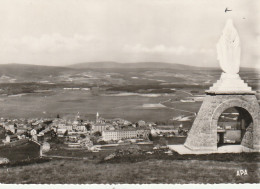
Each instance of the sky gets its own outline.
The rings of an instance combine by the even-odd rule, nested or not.
[[[0,64],[13,63],[18,63],[61,66],[77,63],[86,62],[111,61],[126,63],[137,62],[162,62],[177,63],[198,66],[218,66],[216,50],[216,45],[222,33],[227,19],[231,18],[238,31],[241,42],[241,66],[248,67],[260,68],[260,44],[260,1],[256,0],[158,0],[0,0]],[[227,7],[233,11],[223,12]]]

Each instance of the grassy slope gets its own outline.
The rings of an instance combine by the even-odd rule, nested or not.
[[[17,81],[18,83],[24,81],[37,81],[43,79],[50,79],[49,77],[50,75],[53,77],[73,70],[73,68],[62,67],[48,66],[35,65],[25,64],[2,64],[4,65],[0,65],[0,76],[4,76],[3,75],[13,78],[17,79]]]
[[[7,145],[3,146],[5,145],[0,146],[0,157],[8,158],[11,161],[21,160],[34,158],[39,157],[39,151],[40,147],[36,144],[32,142],[25,140],[21,140],[17,142],[12,144]]]
[[[213,161],[183,160],[149,160],[133,163],[125,162],[116,164],[112,163],[97,164],[81,160],[74,161],[64,160],[58,160],[47,163],[30,165],[28,166],[8,168],[8,173],[6,168],[0,168],[0,183],[49,183],[72,183],[76,184],[89,183],[259,183],[260,174],[259,163],[250,162],[223,162]],[[247,168],[249,176],[236,176],[237,170]]]

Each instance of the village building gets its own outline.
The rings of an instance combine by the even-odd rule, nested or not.
[[[17,136],[18,135],[21,135],[27,132],[27,128],[22,127],[18,127],[16,131]]]
[[[107,123],[105,123],[105,120],[99,116],[99,114],[97,111],[96,118],[96,124],[95,122],[92,126],[92,133],[98,132],[102,133],[104,131],[109,129],[110,126],[111,128],[111,125]]]
[[[116,119],[112,119],[108,121],[107,119],[106,122],[109,122],[116,126],[118,125],[125,126],[131,125],[131,122],[128,121],[121,118],[114,118]]]
[[[86,130],[86,126],[84,125],[73,125],[72,128],[74,131],[85,132]]]
[[[99,112],[97,112],[96,115],[96,123],[105,123],[106,121],[104,118],[100,117]]]
[[[136,138],[140,138],[147,139],[150,133],[150,130],[139,129],[135,130],[131,129],[123,130],[123,129],[121,130],[108,131],[104,131],[103,130],[102,135],[104,141],[116,140],[127,139]]]
[[[31,136],[32,136],[32,140],[37,141],[37,131],[34,129],[33,128],[30,132]]]
[[[13,142],[18,140],[20,139],[16,136],[18,135],[7,135],[5,141],[2,142],[7,143]]]
[[[145,126],[146,125],[145,121],[141,120],[139,121],[138,122],[138,126],[141,127]]]
[[[56,131],[58,137],[63,137],[67,130],[68,129],[59,129],[59,127]]]
[[[93,133],[97,132],[101,132],[101,133],[106,130],[108,130],[108,129],[111,125],[104,123],[95,123],[97,124],[93,124],[92,127],[92,131]]]
[[[4,127],[6,131],[11,131],[9,132],[15,133],[15,131],[14,124],[8,123],[3,125],[5,126]]]
[[[63,130],[72,131],[73,130],[73,126],[71,125],[69,125],[61,123],[62,124],[58,124],[58,130]]]

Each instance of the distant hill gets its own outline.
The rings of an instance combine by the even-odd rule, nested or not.
[[[180,64],[175,63],[171,63],[153,62],[145,62],[127,63],[109,62],[88,62],[84,63],[81,63],[75,64],[68,66],[70,67],[78,69],[97,68],[116,68],[120,69],[125,68],[133,68],[137,69],[146,68],[164,68],[169,69],[167,68],[174,69],[182,69],[180,70],[187,69],[206,69],[204,68],[198,67]]]
[[[141,69],[145,69],[162,68],[167,69],[186,70],[205,70],[220,71],[220,68],[217,64],[216,67],[205,67],[193,66],[175,63],[155,62],[145,62],[127,63],[123,63],[107,61],[102,61],[104,62],[92,62],[78,63],[67,66],[67,67],[77,69],[103,69],[101,68],[110,69],[124,69],[130,68]],[[240,70],[243,71],[259,71],[260,69],[245,67],[241,67]]]
[[[21,64],[0,64],[0,79],[5,79],[3,78],[12,79],[16,79],[16,81],[21,81],[19,82],[28,81],[26,82],[31,81],[41,80],[47,77],[54,77],[66,72],[73,70],[74,69],[66,67],[48,66],[37,65]]]
[[[131,83],[134,84],[140,84],[141,80],[144,83],[158,82],[166,79],[169,82],[177,82],[189,80],[195,80],[200,78],[204,81],[207,75],[215,76],[219,77],[220,72],[221,74],[220,68],[200,67],[191,66],[179,64],[152,62],[124,63],[112,62],[91,62],[87,63],[74,64],[66,67],[50,66],[21,64],[0,64],[0,83],[11,83],[34,82],[50,83],[73,82],[77,83],[82,82],[95,85],[97,82],[111,84],[116,84],[121,85],[122,83],[127,84]],[[240,76],[248,79],[248,75],[251,75],[250,78],[258,78],[253,68],[241,68]],[[104,73],[109,71],[105,69],[109,69],[111,77],[104,77]],[[160,75],[160,73],[156,73],[153,71],[159,71],[165,72],[165,75]],[[149,75],[145,75],[146,71],[152,71]],[[138,77],[143,78],[142,80],[132,79]],[[88,80],[89,75],[93,79]],[[130,68],[132,72],[128,72]]]

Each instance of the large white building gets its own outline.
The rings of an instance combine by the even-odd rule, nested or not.
[[[150,130],[140,129],[136,130],[107,130],[102,132],[102,136],[104,141],[117,140],[125,139],[136,138],[148,138],[149,134],[150,134]]]

